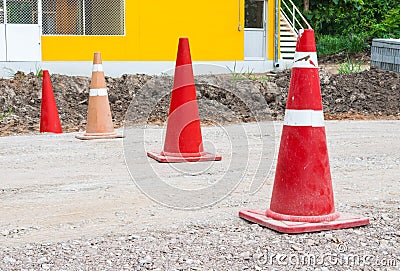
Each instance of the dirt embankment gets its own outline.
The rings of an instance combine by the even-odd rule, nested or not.
[[[321,90],[326,119],[400,119],[400,76],[396,73],[374,69],[352,74],[331,74],[321,68],[320,73]],[[274,119],[282,119],[284,111],[290,80],[290,70],[271,75],[266,74],[255,76],[219,75],[199,76],[196,80],[199,101],[203,101],[199,112],[214,113],[206,115],[213,121],[220,122],[255,121],[248,109],[256,107],[259,102],[260,93],[269,107],[268,116]],[[109,89],[109,99],[115,126],[119,127],[123,125],[125,116],[131,101],[140,96],[147,98],[137,102],[135,112],[139,115],[144,112],[150,112],[149,121],[156,124],[162,123],[167,118],[169,99],[168,94],[161,99],[154,94],[160,89],[167,91],[172,87],[172,78],[167,76],[154,77],[140,74],[124,75],[119,78],[105,78]],[[6,135],[20,133],[35,132],[39,130],[41,94],[41,78],[37,78],[32,74],[17,73],[12,79],[0,79],[0,135]],[[77,76],[69,76],[53,74],[51,78],[61,120],[64,131],[76,131],[85,129],[90,78]],[[240,99],[234,93],[239,90],[246,95]],[[234,111],[235,118],[229,113],[224,111]],[[135,122],[136,118],[131,118],[130,123]]]

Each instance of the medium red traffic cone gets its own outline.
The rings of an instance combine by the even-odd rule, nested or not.
[[[202,138],[196,93],[189,43],[188,38],[180,38],[179,43],[174,78],[174,83],[171,97],[166,134],[163,151],[160,153],[148,152],[147,155],[159,162],[192,162],[203,161],[222,160],[221,156],[205,152],[203,147]]]
[[[43,70],[42,91],[41,111],[40,120],[40,132],[62,133],[62,128],[61,126],[57,108],[55,99],[49,74],[48,70]]]
[[[270,207],[266,212],[251,211],[247,210],[238,212],[240,217],[283,233],[294,233],[311,232],[346,228],[365,225],[369,224],[369,218],[346,214],[340,214],[335,211],[332,185],[326,140],[319,79],[318,66],[314,34],[312,28],[299,32],[294,60],[282,133],[275,178]]]
[[[77,135],[76,138],[84,140],[96,139],[119,138],[124,137],[121,135],[116,133],[113,126],[110,107],[108,97],[108,93],[105,80],[101,56],[99,52],[95,52],[94,54],[92,75],[90,87],[87,122],[86,127],[86,132],[82,135]]]

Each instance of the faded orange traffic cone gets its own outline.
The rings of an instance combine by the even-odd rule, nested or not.
[[[76,138],[84,140],[96,139],[119,138],[124,137],[121,135],[116,133],[113,126],[110,107],[108,97],[101,56],[99,52],[95,52],[94,55],[92,75],[89,100],[87,121],[85,134],[76,136]]]

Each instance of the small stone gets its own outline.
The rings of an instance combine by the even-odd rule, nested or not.
[[[307,239],[306,242],[307,245],[310,246],[314,245],[316,242],[315,241],[311,239]]]
[[[245,251],[247,252],[244,252],[240,254],[240,258],[244,259],[245,260],[249,260],[251,255],[250,251]]]
[[[381,218],[386,221],[390,221],[391,219],[389,215],[387,214],[383,214],[382,213]]]
[[[147,256],[139,260],[139,263],[143,265],[149,263],[153,262],[152,261],[152,257],[148,255]]]
[[[1,230],[1,235],[6,236],[10,234],[11,233],[7,230],[3,230],[2,232]]]
[[[325,238],[330,239],[334,238],[333,237],[333,235],[329,233],[327,233],[326,235],[325,233]]]
[[[6,255],[3,259],[4,264],[5,263],[14,264],[16,263],[16,260],[14,258],[7,256]]]
[[[130,235],[127,239],[129,240],[140,239],[140,236],[136,235]]]
[[[249,227],[251,227],[251,229],[256,230],[261,230],[261,226],[257,224],[253,224]]]
[[[381,240],[380,242],[380,246],[386,246],[390,243],[386,240]]]
[[[41,265],[47,262],[49,260],[45,257],[40,258],[37,262],[37,263]]]
[[[298,246],[294,245],[292,245],[291,248],[296,251],[302,251],[302,248]]]

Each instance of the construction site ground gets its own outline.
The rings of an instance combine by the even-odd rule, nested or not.
[[[162,151],[172,80],[172,76],[124,75],[120,78],[106,78],[109,99],[115,127],[127,137],[122,139],[83,141],[74,138],[85,130],[90,78],[55,74],[51,77],[64,134],[39,134],[41,79],[34,74],[17,73],[10,78],[0,81],[0,271],[19,270],[206,270],[400,270],[400,83],[399,74],[372,69],[350,74],[337,74],[337,68],[327,58],[319,71],[336,211],[370,217],[370,225],[356,228],[292,235],[278,233],[240,219],[237,212],[245,209],[266,210],[269,206],[274,179],[277,154],[291,72],[258,74],[233,72],[223,75],[195,76],[205,150],[223,155],[222,161],[184,164],[160,164],[146,157],[146,151]]]
[[[151,175],[151,172],[128,172],[132,169],[146,171],[149,164],[165,181],[188,188],[206,184],[214,176],[226,173],[223,166],[214,166],[204,172],[190,175],[184,174],[167,164],[160,164],[146,158],[146,153],[137,153],[137,165],[127,165],[124,155],[136,148],[140,151],[139,140],[130,146],[123,140],[132,140],[128,131],[126,139],[82,141],[75,138],[76,133],[60,134],[23,135],[0,138],[1,172],[0,207],[0,270],[274,270],[292,270],[295,264],[272,256],[280,255],[299,257],[303,255],[338,255],[319,263],[298,263],[305,270],[399,270],[400,258],[398,247],[400,239],[400,121],[327,121],[327,135],[336,206],[339,212],[354,213],[370,217],[371,224],[365,227],[325,232],[294,235],[281,234],[246,222],[238,218],[238,211],[246,208],[266,210],[269,204],[274,174],[274,162],[261,188],[257,192],[249,190],[253,174],[257,168],[255,156],[262,150],[256,141],[249,150],[245,144],[233,146],[233,151],[242,157],[254,153],[249,159],[248,170],[243,179],[237,179],[238,186],[215,205],[193,210],[166,207],[151,199],[155,194],[145,195],[131,177]],[[227,125],[229,132],[239,134],[242,129],[247,130],[248,138],[240,138],[237,142],[253,139],[258,127],[256,123]],[[222,138],[213,137],[215,149],[224,156],[221,165],[229,164],[231,151]],[[270,133],[268,141],[279,141],[281,122],[262,123]],[[349,257],[355,255],[372,258],[374,263],[346,262],[337,263],[336,259]],[[216,127],[204,127],[203,138],[212,137]],[[161,151],[162,141],[154,140],[147,148]],[[265,156],[273,161],[275,149],[267,148]],[[157,183],[148,180],[155,185],[151,192],[162,195],[165,191],[158,188]],[[233,171],[245,172],[245,162]],[[143,127],[132,127],[126,130],[143,131]],[[160,134],[163,128],[154,128],[150,131]]]

